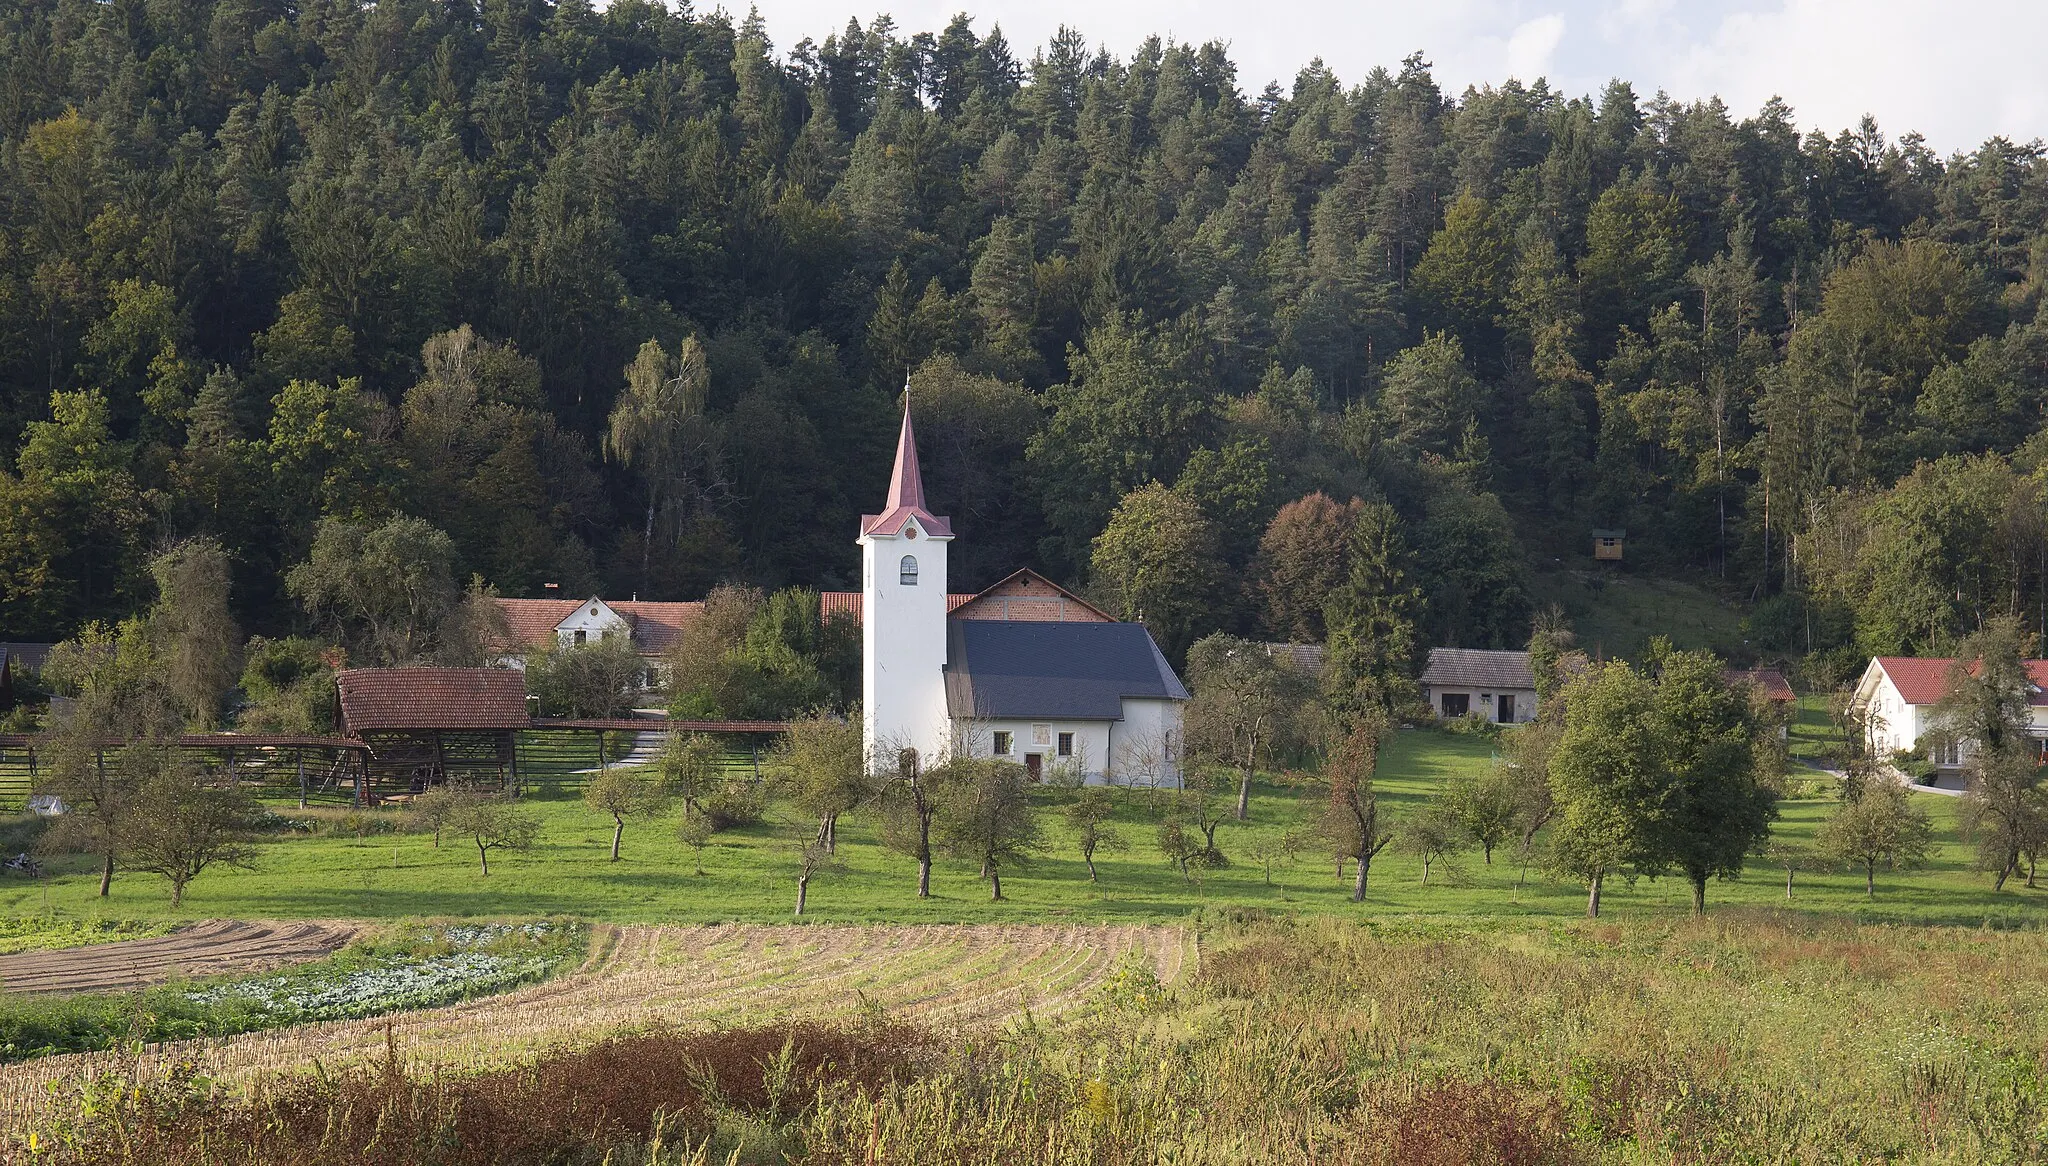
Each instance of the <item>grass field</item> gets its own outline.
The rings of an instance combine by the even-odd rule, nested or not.
[[[183,910],[172,913],[160,880],[123,873],[108,900],[99,900],[88,857],[59,861],[54,879],[0,883],[0,915],[90,919],[517,917],[560,916],[624,923],[788,920],[795,895],[787,841],[801,826],[771,823],[719,835],[704,855],[705,876],[691,874],[689,852],[673,838],[674,819],[629,823],[622,862],[606,861],[610,824],[571,795],[527,800],[545,825],[531,851],[495,854],[489,877],[479,875],[474,848],[448,838],[438,850],[420,834],[294,837],[265,844],[256,869],[211,871],[191,886]],[[1004,874],[1005,902],[993,904],[971,865],[941,862],[929,901],[914,898],[914,863],[878,845],[873,823],[857,815],[840,827],[842,870],[819,876],[811,886],[809,918],[822,922],[1171,922],[1207,906],[1322,911],[1365,916],[1570,916],[1582,911],[1581,888],[1528,872],[1525,886],[1514,853],[1498,853],[1489,868],[1475,851],[1422,887],[1418,861],[1390,849],[1374,865],[1367,903],[1353,906],[1332,862],[1313,849],[1265,870],[1250,858],[1257,846],[1315,818],[1322,796],[1314,785],[1291,786],[1277,781],[1256,787],[1250,824],[1226,823],[1217,840],[1234,865],[1186,883],[1154,850],[1155,811],[1144,790],[1124,797],[1119,817],[1130,851],[1097,856],[1102,880],[1092,886],[1052,808],[1063,794],[1045,791],[1050,849],[1028,869]],[[2033,922],[2048,894],[2015,887],[1993,894],[1956,834],[1954,799],[1917,792],[1937,821],[1941,846],[1929,870],[1880,876],[1877,898],[1866,902],[1859,877],[1846,871],[1801,873],[1791,907],[1874,920],[2003,925]],[[1383,758],[1380,787],[1398,815],[1454,776],[1484,771],[1496,747],[1485,738],[1416,730],[1396,735]],[[1603,909],[1617,917],[1678,915],[1689,909],[1688,889],[1677,879],[1609,885]],[[1709,887],[1709,906],[1785,905],[1783,870],[1758,859],[1744,879]],[[1832,803],[1813,798],[1783,803],[1780,836],[1809,839]]]
[[[1564,610],[1575,631],[1579,647],[1596,656],[1641,660],[1651,637],[1665,635],[1681,650],[1707,649],[1741,665],[1756,657],[1744,638],[1742,610],[1702,586],[1669,578],[1635,574],[1628,566],[1594,565],[1588,560],[1583,565],[1538,572],[1532,576],[1531,593],[1539,607],[1556,604]]]

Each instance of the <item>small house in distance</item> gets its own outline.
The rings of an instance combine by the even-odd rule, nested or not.
[[[1433,648],[1420,679],[1424,698],[1440,718],[1453,719],[1480,712],[1489,722],[1506,724],[1530,722],[1537,713],[1537,695],[1528,651]]]
[[[1591,532],[1593,543],[1593,556],[1596,560],[1611,561],[1619,561],[1623,559],[1623,549],[1626,531],[1618,528],[1611,529],[1595,528]]]

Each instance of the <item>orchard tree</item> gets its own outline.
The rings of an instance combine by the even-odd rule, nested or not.
[[[1120,831],[1113,826],[1114,804],[1108,789],[1103,787],[1084,787],[1076,792],[1074,799],[1065,807],[1064,815],[1084,860],[1091,884],[1098,880],[1094,857],[1098,851],[1120,851],[1128,849],[1128,843]]]
[[[101,854],[100,896],[108,896],[120,848],[142,787],[164,769],[182,723],[177,700],[146,623],[131,619],[116,629],[91,624],[75,639],[55,645],[41,672],[57,694],[70,699],[68,709],[54,716],[38,742],[42,763],[34,791],[57,798],[65,806],[43,844]]]
[[[1549,761],[1549,783],[1558,812],[1552,829],[1549,865],[1554,872],[1587,884],[1587,917],[1598,917],[1603,883],[1611,873],[1656,862],[1655,814],[1663,791],[1660,742],[1655,737],[1655,694],[1652,682],[1620,660],[1582,673],[1567,686],[1565,722]]]
[[[1819,854],[1835,862],[1861,868],[1866,878],[1866,897],[1874,897],[1874,872],[1881,865],[1891,870],[1910,870],[1924,866],[1932,853],[1932,821],[1924,810],[1913,804],[1907,791],[1893,781],[1883,781],[1866,786],[1856,797],[1842,801],[1824,822],[1815,839]],[[1790,898],[1791,878],[1788,862],[1787,894]]]
[[[949,784],[966,775],[965,759],[958,758],[927,768],[915,748],[901,747],[893,750],[893,770],[881,777],[883,840],[888,847],[914,859],[918,864],[917,898],[928,898],[934,849],[934,823]]]
[[[1270,759],[1275,750],[1290,743],[1312,699],[1312,685],[1299,671],[1279,660],[1262,645],[1218,632],[1197,642],[1189,651],[1186,670],[1193,696],[1185,709],[1186,739],[1193,754],[1228,764],[1239,772],[1235,817],[1241,822],[1248,819],[1251,784],[1260,761]]]
[[[1482,776],[1457,779],[1444,792],[1440,809],[1463,834],[1482,849],[1483,861],[1489,866],[1494,849],[1516,836],[1520,801],[1518,794],[1521,782],[1517,774],[1498,764]]]
[[[682,800],[684,819],[692,817],[700,802],[715,794],[722,784],[723,773],[718,742],[707,734],[683,734],[671,732],[665,741],[654,766],[666,792]]]
[[[2024,656],[2030,638],[2018,619],[1999,616],[1962,642],[1943,694],[1930,712],[1931,729],[1920,741],[1923,748],[1955,747],[1966,752],[1962,826],[1978,848],[1978,866],[1994,873],[1994,889],[2000,889],[2048,833],[2048,793],[2042,789],[2040,760],[2030,733],[2033,687]]]
[[[161,875],[170,885],[172,910],[179,908],[186,887],[205,870],[217,866],[251,868],[258,851],[250,838],[259,809],[251,794],[164,754],[156,771],[143,782],[118,830],[120,861],[128,869]]]
[[[1349,735],[1336,747],[1327,763],[1329,796],[1321,821],[1321,831],[1341,860],[1350,859],[1357,865],[1352,900],[1361,903],[1366,895],[1372,862],[1396,836],[1395,826],[1378,801],[1374,785],[1377,760],[1388,726],[1384,717],[1370,714],[1359,717]]]
[[[1654,732],[1662,747],[1665,789],[1656,813],[1658,857],[1680,870],[1692,888],[1695,913],[1704,913],[1707,882],[1712,878],[1733,878],[1742,871],[1745,859],[1763,844],[1777,815],[1775,795],[1765,780],[1766,742],[1775,743],[1775,725],[1762,721],[1747,691],[1727,683],[1721,661],[1705,652],[1666,653],[1658,663]]]
[[[584,792],[584,800],[592,810],[610,817],[615,825],[610,850],[610,861],[619,861],[624,825],[629,818],[654,818],[665,812],[668,806],[668,796],[657,779],[642,771],[615,767],[604,771],[587,783]]]
[[[795,804],[818,820],[818,840],[829,853],[836,854],[836,826],[840,816],[867,802],[873,793],[868,774],[861,724],[858,718],[840,718],[820,713],[792,720],[778,750],[778,761],[785,774],[789,792]]]
[[[990,881],[992,901],[1002,901],[1001,876],[1004,868],[1027,865],[1035,853],[1044,848],[1038,815],[1031,801],[1029,777],[1022,766],[998,758],[960,759],[958,779],[948,784],[935,821],[935,833],[942,847],[953,855],[978,862],[982,877]]]
[[[465,790],[458,793],[456,802],[445,820],[444,828],[449,832],[470,839],[479,852],[480,868],[484,877],[489,875],[488,855],[491,850],[522,850],[530,848],[540,832],[540,824],[537,818],[519,808],[506,796],[479,790]]]
[[[1454,879],[1458,874],[1453,862],[1467,843],[1467,836],[1451,809],[1441,799],[1433,799],[1430,803],[1401,823],[1396,834],[1397,848],[1416,857],[1421,862],[1421,884],[1427,886],[1434,866],[1441,864]]]

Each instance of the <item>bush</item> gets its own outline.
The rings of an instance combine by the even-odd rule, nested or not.
[[[765,814],[765,794],[759,787],[749,782],[734,781],[727,784],[700,803],[700,811],[717,831],[752,825],[761,822]]]

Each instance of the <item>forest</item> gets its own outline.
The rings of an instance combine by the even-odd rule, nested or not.
[[[934,510],[954,516],[956,591],[1032,565],[1151,625],[1175,659],[1208,632],[1321,640],[1335,614],[1397,655],[1431,644],[1517,647],[1530,637],[1532,573],[1585,555],[1590,528],[1626,528],[1630,570],[1704,581],[1747,610],[1756,649],[1840,675],[1857,653],[1940,650],[2000,615],[2048,623],[2048,327],[2038,317],[2048,258],[2048,167],[2041,144],[1995,140],[1949,158],[1874,125],[1806,134],[1781,101],[1746,114],[1611,83],[1595,97],[1515,81],[1445,93],[1422,53],[1351,80],[1310,61],[1291,82],[1248,93],[1223,46],[1150,39],[1121,55],[1072,29],[1028,47],[963,14],[937,33],[900,31],[886,16],[778,47],[762,21],[633,0],[380,0],[0,0],[0,627],[14,640],[57,640],[150,603],[152,556],[195,537],[225,548],[237,621],[267,637],[304,631],[317,614],[286,583],[328,533],[422,523],[453,576],[516,597],[561,592],[694,600],[720,585],[852,587],[856,515],[879,504],[907,382]]]

